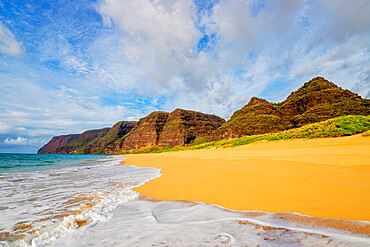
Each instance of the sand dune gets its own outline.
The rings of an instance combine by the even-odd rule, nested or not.
[[[348,137],[307,140],[294,140],[270,142],[262,142],[233,148],[175,152],[158,154],[127,155],[126,164],[144,167],[154,167],[162,169],[163,176],[152,181],[136,189],[142,194],[155,199],[200,201],[209,204],[217,204],[227,208],[238,210],[256,210],[270,212],[296,212],[312,216],[356,220],[370,220],[370,138],[359,135]]]

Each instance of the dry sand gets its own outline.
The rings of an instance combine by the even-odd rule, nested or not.
[[[153,154],[127,155],[126,164],[142,167],[152,167],[161,168],[163,175],[136,189],[140,193],[155,199],[166,200],[179,200],[200,201],[209,204],[216,204],[235,210],[255,210],[269,212],[294,212],[317,217],[370,221],[370,137],[355,136],[347,137],[307,140],[295,140],[268,142],[263,142],[231,148],[226,148]]]

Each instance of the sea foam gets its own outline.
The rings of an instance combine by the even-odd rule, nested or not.
[[[109,156],[93,160],[87,160],[78,165],[58,167],[37,172],[3,173],[0,178],[1,197],[0,214],[0,246],[148,246],[319,246],[370,246],[369,234],[364,233],[370,227],[370,222],[350,221],[310,217],[294,213],[282,213],[278,214],[254,211],[234,211],[215,205],[209,205],[199,202],[171,201],[158,201],[140,195],[132,189],[161,176],[159,168],[142,168],[121,165],[123,156]]]
[[[241,212],[228,210],[219,206],[193,202],[171,201],[156,201],[138,198],[120,205],[114,210],[114,216],[110,221],[100,222],[93,226],[89,226],[79,229],[74,233],[58,240],[51,245],[55,247],[68,246],[172,246],[178,247],[187,246],[370,246],[370,239],[365,236],[350,234],[327,229],[300,227],[277,218],[274,214],[255,212],[253,217],[251,212]]]
[[[1,198],[0,223],[1,221],[0,233],[1,239],[0,246],[44,246],[84,225],[93,225],[100,221],[106,221],[111,218],[113,209],[119,204],[136,198],[140,195],[131,189],[160,176],[160,170],[153,168],[141,168],[130,166],[122,166],[122,156],[111,156],[100,159],[85,161],[82,165],[62,167],[34,172],[12,173],[3,173],[0,185],[2,193]]]

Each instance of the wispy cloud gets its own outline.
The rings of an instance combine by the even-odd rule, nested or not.
[[[149,76],[150,89],[171,97],[163,105],[165,109],[171,109],[172,105],[220,114],[227,117],[234,110],[246,103],[240,100],[268,92],[269,85],[276,81],[288,84],[283,86],[292,89],[315,76],[320,75],[334,81],[342,86],[350,89],[360,82],[368,72],[369,53],[366,44],[369,40],[368,16],[363,9],[368,9],[370,4],[363,0],[351,8],[351,12],[356,13],[358,21],[344,13],[350,2],[334,3],[330,1],[311,2],[303,1],[244,1],[239,0],[214,2],[207,10],[199,11],[201,3],[187,1],[160,1],[127,1],[111,0],[100,2],[99,10],[111,27],[115,25],[121,31],[122,49],[130,64],[138,66],[140,70]],[[272,100],[282,100],[286,93],[274,96]],[[350,46],[357,47],[348,53]],[[145,86],[139,80],[137,86]],[[358,92],[365,96],[364,90]],[[339,24],[344,28],[335,28]],[[200,40],[203,47],[199,49]]]
[[[265,97],[269,100],[278,101],[283,100],[289,92],[315,76],[323,76],[345,88],[352,89],[363,96],[369,96],[370,80],[370,54],[368,45],[370,41],[370,2],[366,0],[314,1],[216,0],[212,1],[198,0],[139,0],[135,1],[121,0],[42,1],[36,0],[31,3],[26,1],[8,1],[0,5],[0,113],[0,151],[12,147],[16,151],[17,145],[6,145],[4,141],[16,142],[20,138],[28,139],[22,150],[36,150],[40,142],[46,142],[53,135],[82,132],[87,129],[110,126],[121,119],[136,120],[155,110],[172,110],[178,107],[212,113],[227,117],[245,104],[253,96]]]
[[[22,42],[17,41],[14,34],[0,21],[0,52],[11,56],[18,57],[22,55],[23,53],[23,47]]]
[[[149,76],[149,79],[152,84],[151,88],[159,87],[168,89],[172,87],[176,80],[180,79],[185,81],[184,86],[188,85],[194,88],[203,87],[204,78],[203,76],[204,72],[208,73],[206,66],[209,66],[209,62],[205,61],[207,57],[197,53],[196,46],[199,41],[202,37],[202,33],[194,24],[194,11],[196,7],[192,0],[165,1],[152,1],[148,0],[130,1],[122,1],[114,0],[112,1],[102,1],[99,7],[100,12],[109,23],[114,23],[119,29],[121,33],[121,48],[125,56],[130,64],[137,65],[143,72]]]

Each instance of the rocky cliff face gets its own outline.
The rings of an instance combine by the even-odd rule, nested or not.
[[[65,135],[57,136],[53,137],[50,141],[41,148],[39,149],[37,153],[40,154],[53,154],[57,153],[56,150],[65,145],[71,141],[78,138],[79,134],[71,134],[69,135]]]
[[[114,143],[121,138],[131,131],[135,126],[137,122],[133,121],[120,121],[111,128],[107,128],[95,130],[90,130],[86,131],[81,134],[76,134],[61,136],[53,137],[52,140],[39,150],[38,153],[48,153],[71,154],[77,154],[106,153],[113,153],[117,148]]]
[[[219,140],[237,138],[242,136],[275,132],[300,126],[344,115],[370,115],[370,100],[362,98],[356,94],[341,88],[321,77],[317,77],[306,83],[296,91],[291,93],[287,99],[280,103],[271,103],[263,99],[253,97],[247,105],[235,112],[227,122],[218,116],[192,111],[177,109],[170,113],[164,112],[154,112],[136,122],[120,121],[111,128],[87,131],[78,135],[68,135],[53,137],[51,141],[41,148],[38,153],[116,153],[122,151],[140,148],[149,145],[172,146],[188,144],[197,138],[211,140]]]
[[[205,114],[198,112],[180,109],[177,109],[172,112],[169,115],[161,133],[160,133],[158,145],[163,146],[172,146],[188,144],[193,140],[199,137],[208,136],[211,132],[215,130],[222,125],[225,121],[224,119],[214,115]]]
[[[288,128],[299,127],[310,123],[322,121],[327,119],[345,115],[366,115],[370,114],[370,100],[362,99],[359,95],[343,89],[328,81],[321,77],[317,77],[306,83],[296,91],[291,93],[285,101],[277,105],[284,117],[284,121]]]
[[[105,129],[90,130],[86,131],[81,134],[74,134],[62,136],[54,137],[53,136],[52,140],[43,147],[37,152],[40,154],[45,153],[68,154],[76,154],[81,153],[85,154],[90,153],[90,148],[92,143],[96,140],[106,135],[111,128],[103,128]]]
[[[152,145],[169,146],[173,146],[187,144],[189,143],[197,137],[206,136],[219,127],[226,120],[214,115],[205,114],[198,112],[180,109],[177,109],[170,113],[164,112],[154,112],[146,117],[141,119],[132,131],[122,138],[116,141],[116,147],[115,151],[135,149],[152,144]]]
[[[96,140],[91,146],[89,150],[89,153],[113,153],[119,150],[119,145],[116,144],[116,141],[120,139],[126,135],[136,126],[137,122],[135,121],[120,121],[115,124],[109,131],[106,135],[101,138],[96,139]]]
[[[211,139],[216,140],[228,139],[237,138],[247,135],[261,134],[270,132],[274,132],[279,131],[285,129],[281,119],[282,115],[276,108],[273,104],[266,101],[266,100],[253,97],[248,104],[241,109],[235,112],[232,116],[230,120],[225,123],[218,129],[213,133]]]
[[[169,113],[165,112],[161,112],[157,111],[152,113],[145,117],[140,119],[136,126],[125,136],[115,142],[115,145],[118,150],[127,150],[134,149],[145,146],[151,144],[157,145],[159,140],[159,136],[163,128],[166,123]]]
[[[218,140],[235,138],[249,135],[260,134],[279,131],[302,126],[311,123],[317,122],[336,117],[346,115],[370,115],[370,100],[363,99],[358,95],[347,90],[344,90],[321,77],[317,77],[306,83],[296,91],[291,93],[286,100],[278,104],[270,103],[265,100],[253,97],[249,103],[241,109],[235,112],[230,119],[214,132],[210,135],[212,140]]]

